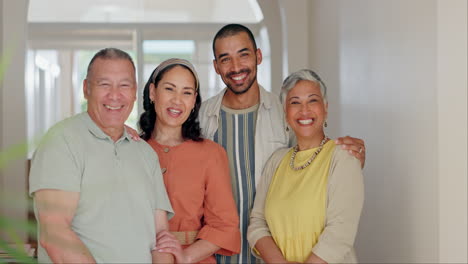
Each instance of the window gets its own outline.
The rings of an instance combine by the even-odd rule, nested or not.
[[[153,0],[126,0],[107,5],[96,1],[76,1],[68,3],[61,0],[35,0],[30,2],[28,15],[29,27],[27,74],[28,132],[30,141],[39,138],[56,122],[85,110],[87,105],[83,95],[82,86],[88,64],[95,52],[105,47],[116,47],[126,51],[133,57],[137,71],[138,85],[137,102],[126,124],[136,129],[141,105],[142,90],[151,73],[158,64],[168,58],[175,57],[187,59],[195,65],[200,81],[200,93],[203,101],[217,94],[225,85],[215,71],[212,63],[213,57],[211,47],[213,35],[222,25],[232,22],[248,24],[256,36],[258,47],[262,49],[264,58],[258,72],[258,80],[266,89],[270,91],[270,55],[266,30],[261,29],[263,16],[256,0],[228,1],[220,1],[204,0],[193,2]]]

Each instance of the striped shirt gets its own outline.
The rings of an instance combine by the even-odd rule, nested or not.
[[[247,239],[247,231],[251,209],[252,209],[255,196],[255,158],[254,147],[255,131],[257,115],[259,105],[258,104],[249,108],[238,110],[230,109],[224,106],[221,106],[218,129],[214,136],[214,141],[223,146],[227,153],[230,171],[232,187],[232,191],[237,207],[240,219],[241,243],[241,250],[240,254],[231,256],[216,255],[217,263],[256,263],[256,258],[251,254]]]

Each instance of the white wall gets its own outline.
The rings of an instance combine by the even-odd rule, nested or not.
[[[5,70],[1,87],[2,94],[0,104],[0,125],[2,131],[0,141],[0,151],[15,149],[15,151],[9,151],[8,158],[13,157],[2,170],[0,176],[0,213],[16,220],[22,221],[26,220],[27,214],[26,167],[26,151],[18,156],[15,156],[22,151],[22,146],[27,143],[26,138],[25,87],[24,77],[25,71],[26,31],[27,0],[20,0],[12,1],[2,0],[2,6],[0,24],[2,37],[0,39],[2,41],[0,55],[10,58]],[[25,238],[24,232],[18,232],[19,238]]]
[[[285,49],[282,50],[287,54],[285,66],[287,66],[284,73],[283,80],[291,73],[309,67],[309,47],[308,16],[309,18],[308,9],[308,0],[296,0],[292,1],[288,0],[279,0],[280,6],[284,13],[284,21],[286,29],[284,34],[285,44]]]
[[[467,44],[467,13],[468,5],[466,0],[438,0],[438,22],[437,26],[438,34],[437,42],[438,46],[438,80],[437,84],[438,110],[438,128],[439,184],[439,262],[444,263],[467,263],[467,179],[467,93],[468,82],[467,77],[468,70],[467,63]]]
[[[0,22],[0,61],[3,60],[3,23],[1,19]],[[5,199],[3,190],[4,182],[3,170],[0,167],[0,200],[4,200]],[[3,137],[3,110],[4,109],[0,108],[0,125],[1,123],[0,132],[0,139],[4,138]],[[1,73],[0,76],[0,102],[3,102],[3,83]],[[5,213],[1,201],[0,204],[0,215],[5,215]],[[0,13],[3,17],[3,0],[1,0],[0,3]],[[0,152],[3,148],[1,141],[0,142]]]
[[[284,32],[281,17],[282,19],[281,8],[279,0],[274,1],[268,0],[257,0],[258,3],[262,10],[264,17],[263,23],[267,25],[270,49],[271,54],[270,55],[271,64],[270,68],[271,76],[271,87],[270,91],[277,93],[281,87],[281,83],[283,79],[282,68],[283,62],[284,64],[284,59],[281,53],[283,50],[285,44],[283,38],[283,34]],[[268,67],[268,65],[262,63],[258,68]]]
[[[366,139],[367,157],[365,170],[366,200],[356,244],[361,262],[427,263],[444,262],[466,262],[466,159],[466,88],[466,1],[407,0],[314,0],[309,3],[310,66],[319,72],[328,84],[330,97],[330,133],[335,136],[348,134]],[[450,32],[444,30],[456,24]]]

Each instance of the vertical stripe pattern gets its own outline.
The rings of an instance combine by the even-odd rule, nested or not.
[[[250,108],[241,110],[233,110],[221,107],[218,130],[215,134],[214,141],[223,146],[226,151],[228,156],[233,194],[236,202],[238,211],[240,218],[241,243],[241,250],[240,254],[228,257],[229,256],[216,255],[217,263],[256,263],[256,259],[251,253],[246,237],[250,214],[253,204],[255,196],[255,159],[254,146],[256,118],[258,105]]]

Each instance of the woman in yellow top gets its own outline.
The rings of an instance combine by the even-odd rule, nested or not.
[[[359,160],[335,145],[334,141],[329,139],[324,132],[326,124],[328,106],[325,85],[317,74],[310,70],[302,70],[292,74],[284,81],[281,93],[287,123],[297,137],[297,145],[290,149],[281,149],[274,153],[264,168],[262,179],[259,184],[248,230],[248,240],[255,253],[267,263],[284,263],[288,262],[309,263],[350,263],[357,262],[353,247],[354,241],[363,204],[364,194],[363,179]]]

